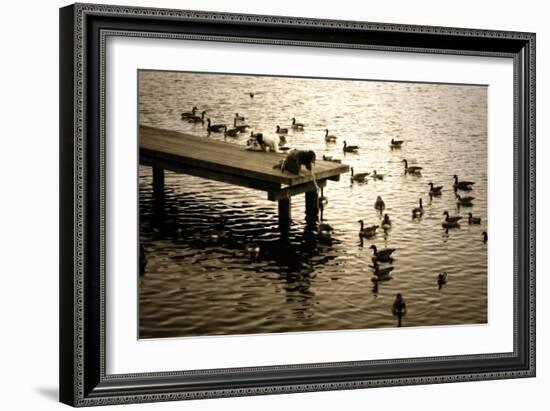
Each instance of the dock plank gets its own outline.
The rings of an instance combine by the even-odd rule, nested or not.
[[[285,158],[285,154],[247,150],[241,145],[218,141],[205,137],[199,137],[184,133],[139,125],[139,144],[142,151],[147,152],[148,163],[154,162],[157,157],[160,163],[169,158],[171,162],[179,162],[183,165],[200,168],[216,173],[223,173],[264,182],[270,186],[276,184],[289,187],[310,182],[312,179],[308,171],[303,168],[299,175],[290,174],[273,168],[279,161]],[[341,174],[349,171],[349,166],[329,161],[316,160],[315,173],[318,180],[337,178]]]

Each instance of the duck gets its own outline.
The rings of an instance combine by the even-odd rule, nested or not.
[[[281,128],[278,124],[276,127],[276,133],[279,134],[288,134],[288,128]]]
[[[366,178],[369,174],[368,172],[354,174],[354,168],[352,167],[350,168],[351,174],[350,180],[353,182],[365,182]]]
[[[428,184],[430,187],[429,194],[433,196],[437,196],[441,195],[442,190],[443,186],[434,186],[433,182],[429,182]]]
[[[488,235],[486,231],[484,231],[482,232],[483,238],[483,242],[486,243],[487,243],[488,239]]]
[[[346,153],[354,153],[358,151],[359,150],[359,146],[355,145],[347,145],[347,141],[343,141],[343,152]]]
[[[401,148],[401,147],[404,142],[403,140],[395,140],[393,137],[390,143],[390,146],[393,148]]]
[[[195,106],[194,105],[191,112],[185,112],[181,113],[181,117],[182,119],[186,119],[192,117],[196,115],[196,111],[199,109]]]
[[[456,194],[455,196],[458,204],[462,206],[472,206],[472,201],[476,198],[472,197],[468,196],[469,197],[461,197],[460,195]]]
[[[373,250],[373,261],[388,262],[389,262],[393,261],[392,254],[396,249],[391,248],[379,249],[374,244],[369,247],[369,248]]]
[[[228,129],[226,126],[224,132],[224,137],[228,137],[226,136],[233,137],[237,137],[239,133],[239,130],[235,128]]]
[[[384,216],[382,223],[382,227],[387,228],[391,226],[391,221],[388,214],[386,213]]]
[[[202,111],[201,114],[201,116],[192,116],[188,118],[188,122],[191,123],[204,123],[204,117],[207,112],[206,111]]]
[[[407,309],[405,301],[401,293],[398,293],[395,299],[392,307],[392,311],[393,315],[398,317],[399,318],[403,317],[406,315]]]
[[[378,174],[376,170],[374,170],[372,176],[373,179],[379,180],[383,180],[384,176],[385,175],[379,174]]]
[[[378,225],[374,225],[366,227],[364,227],[364,221],[362,220],[357,220],[360,224],[359,236],[364,237],[371,237],[375,235],[376,231],[379,227]]]
[[[235,113],[235,117],[234,120],[239,121],[245,121],[245,117],[244,116],[240,116],[239,113]]]
[[[385,204],[381,197],[379,196],[378,196],[374,204],[375,209],[379,210],[381,211],[385,209]]]
[[[420,198],[419,201],[419,207],[416,207],[412,209],[412,214],[413,218],[419,217],[423,215],[424,212],[422,202],[422,198]]]
[[[460,181],[458,180],[458,176],[455,174],[453,177],[455,181],[454,182],[453,186],[455,190],[459,189],[467,191],[469,191],[473,188],[471,186],[475,184],[475,182],[465,181]]]
[[[443,285],[447,283],[447,276],[448,278],[447,272],[441,272],[443,273],[439,273],[437,279],[437,283],[439,287],[439,289],[441,289]]]
[[[249,129],[249,125],[245,124],[237,125],[237,120],[235,117],[234,122],[234,128],[238,130],[240,132],[245,132],[248,127]]]
[[[387,277],[390,275],[391,271],[393,271],[395,267],[391,266],[381,268],[377,262],[374,262],[374,266],[369,266],[374,269],[374,275],[380,278]]]
[[[326,142],[336,142],[337,138],[337,137],[333,135],[329,135],[329,130],[327,129],[325,129],[325,137],[324,137]]]
[[[226,125],[224,124],[211,124],[211,120],[209,117],[207,120],[207,131],[210,132],[221,132],[221,131],[226,129]]]
[[[480,224],[481,222],[481,218],[479,217],[473,217],[473,216],[471,212],[467,214],[469,215],[468,220],[469,224]]]
[[[295,130],[299,130],[299,131],[304,129],[304,124],[302,123],[298,123],[294,117],[292,119],[292,129]]]
[[[405,169],[405,173],[414,174],[420,174],[422,167],[416,166],[408,166],[408,162],[405,158],[401,161],[404,162]]]

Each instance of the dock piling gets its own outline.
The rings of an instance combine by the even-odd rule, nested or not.
[[[319,198],[317,190],[312,190],[314,191],[309,191],[305,193],[305,201],[306,223],[309,225],[314,225],[317,223],[319,214]]]

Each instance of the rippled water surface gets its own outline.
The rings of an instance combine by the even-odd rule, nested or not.
[[[196,105],[217,123],[231,123],[237,111],[254,130],[273,133],[277,124],[288,128],[292,116],[306,125],[304,132],[290,132],[287,145],[339,158],[359,172],[376,170],[385,176],[383,181],[368,180],[367,184],[351,184],[348,173],[337,182],[329,181],[323,193],[330,199],[322,218],[335,228],[330,238],[321,238],[305,228],[303,195],[292,197],[292,225],[288,241],[280,239],[277,229],[277,203],[266,200],[266,193],[181,174],[166,173],[165,200],[155,201],[150,167],[139,166],[140,239],[148,258],[139,286],[140,338],[396,327],[397,323],[391,308],[397,293],[402,293],[408,307],[402,326],[418,326],[487,323],[487,247],[482,240],[482,232],[487,230],[487,89],[482,86],[449,85],[151,72],[140,72],[139,111],[141,124],[224,140],[222,134],[208,136],[203,126],[181,121],[180,113]],[[395,248],[392,279],[374,286],[370,245]],[[394,225],[386,232],[380,229],[375,237],[360,242],[358,220],[380,225],[381,217],[372,205],[379,194]],[[465,195],[475,197],[473,208],[457,207],[452,187],[453,175],[475,182],[474,189]],[[465,216],[460,227],[447,232],[441,227],[443,210]],[[421,176],[404,174],[403,158],[423,168]],[[361,146],[358,154],[342,154],[342,140]],[[444,186],[442,196],[429,198],[428,181]],[[423,217],[413,220],[411,211],[422,197],[425,211]],[[336,144],[324,143],[324,128],[339,137]],[[251,241],[261,246],[257,259],[245,250]],[[391,137],[406,140],[401,150],[390,150]],[[440,271],[448,272],[448,283],[438,288],[437,276]],[[483,218],[480,225],[468,225],[467,212]],[[245,146],[247,134],[230,141]],[[257,92],[252,99],[246,92]]]

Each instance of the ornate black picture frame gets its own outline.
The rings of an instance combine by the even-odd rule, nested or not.
[[[60,401],[75,406],[84,406],[313,391],[529,377],[535,376],[535,34],[531,33],[327,20],[83,4],[76,4],[60,9],[60,235]],[[208,370],[174,370],[170,372],[110,375],[105,370],[105,145],[105,39],[109,36],[130,36],[160,38],[186,38],[235,42],[376,50],[512,58],[514,64],[514,351],[502,353],[393,360],[385,359],[339,363],[301,364]]]

